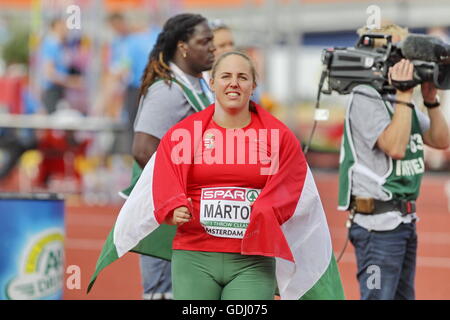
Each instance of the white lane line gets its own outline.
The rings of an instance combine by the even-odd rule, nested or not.
[[[66,218],[66,225],[69,226],[73,225],[80,226],[90,226],[95,227],[93,226],[106,227],[111,227],[113,226],[115,221],[116,221],[116,217],[114,216],[108,216],[96,214],[92,215],[85,214],[87,215],[68,215]]]
[[[432,232],[418,231],[418,238],[419,244],[433,244],[450,245],[450,232]],[[348,232],[346,228],[334,228],[330,226],[330,230],[332,238],[339,239],[346,239]]]
[[[430,267],[443,268],[450,269],[450,258],[442,257],[427,257],[419,256],[417,259],[417,265],[420,267]]]
[[[418,256],[417,259],[417,267],[441,268],[446,269],[450,269],[450,258],[446,257],[432,257]],[[351,263],[356,265],[356,259],[355,254],[351,253],[344,253],[339,263]],[[335,252],[335,256],[336,256],[340,253],[339,252]]]
[[[69,238],[65,238],[65,247],[66,249],[75,250],[90,250],[97,251],[101,250],[105,241],[106,240],[92,239],[91,239]]]

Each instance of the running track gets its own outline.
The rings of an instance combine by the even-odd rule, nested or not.
[[[66,209],[66,265],[78,265],[81,269],[81,289],[64,290],[64,299],[141,299],[141,290],[138,255],[129,253],[105,269],[98,279],[91,293],[86,296],[86,288],[104,241],[114,223],[119,207],[72,206],[68,205]],[[418,223],[418,231],[419,243],[416,282],[416,293],[417,299],[450,299],[450,204],[445,192],[445,184],[450,181],[450,175],[429,175],[424,178],[422,186],[420,199],[417,206],[419,215],[421,219]],[[347,232],[345,227],[346,213],[336,211],[337,195],[337,175],[333,173],[316,172],[314,176],[326,211],[335,253],[337,257],[344,245]],[[339,264],[342,279],[347,299],[359,299],[358,285],[355,276],[356,268],[353,247],[349,244]]]

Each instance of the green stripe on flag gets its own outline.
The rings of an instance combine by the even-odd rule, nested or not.
[[[171,261],[172,253],[172,244],[176,231],[176,226],[173,226],[162,224],[154,231],[142,240],[130,251],[145,255],[151,256]]]
[[[113,228],[107,238],[103,247],[99,258],[98,258],[94,274],[92,276],[87,289],[87,293],[89,293],[92,287],[95,282],[97,277],[101,270],[102,270],[106,267],[113,262],[118,259],[118,255],[113,241],[114,228]]]
[[[345,297],[341,281],[337,264],[333,253],[329,266],[326,271],[310,290],[308,290],[299,300],[345,300]]]
[[[141,254],[155,257],[171,261],[172,251],[172,244],[176,231],[176,226],[160,225],[158,228],[142,240],[130,251]],[[119,258],[113,241],[114,228],[113,228],[107,238],[97,262],[94,274],[92,276],[87,291],[88,294],[93,286],[99,273],[106,267]]]
[[[121,191],[121,195],[122,194],[127,197],[131,194],[131,192],[136,184],[143,170],[135,160],[133,161],[132,172],[132,176],[130,184],[127,188]]]

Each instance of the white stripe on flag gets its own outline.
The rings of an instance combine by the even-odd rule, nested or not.
[[[279,290],[282,299],[297,300],[313,287],[316,282],[320,279],[327,269],[332,257],[332,245],[328,227],[325,215],[320,198],[311,172],[308,167],[305,181],[302,192],[293,216],[282,225],[282,229],[289,245],[295,260],[295,264],[286,260],[277,258],[276,271]]]
[[[113,237],[118,256],[120,257],[132,249],[144,238],[159,226],[154,216],[153,189],[153,173],[156,155],[156,151],[145,167],[140,177],[128,198],[121,209],[114,228],[114,233]]]

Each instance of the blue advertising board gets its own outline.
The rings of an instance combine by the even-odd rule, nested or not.
[[[62,299],[64,274],[64,201],[61,196],[54,194],[20,194],[0,193],[0,299],[24,300],[35,299],[55,300]]]

